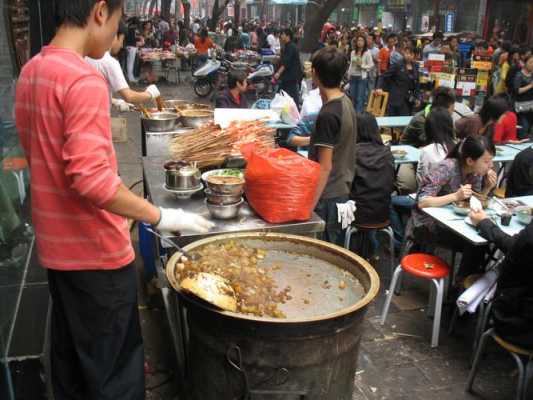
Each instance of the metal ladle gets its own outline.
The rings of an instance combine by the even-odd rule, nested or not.
[[[161,235],[152,229],[146,226],[146,230],[151,233],[157,237],[161,239],[161,241],[173,247],[179,251],[184,256],[188,258],[193,261],[197,259],[198,257],[196,254],[192,255],[184,250],[184,249],[168,238]]]
[[[237,308],[236,296],[234,290],[227,280],[220,276],[215,274],[204,272],[200,272],[193,277],[189,277],[182,280],[179,284],[182,289],[219,308],[228,311],[236,312]],[[147,226],[146,230],[162,240],[165,243],[175,248],[184,256],[193,261],[197,260],[200,257],[196,254],[193,255],[187,252],[173,241],[161,235]]]

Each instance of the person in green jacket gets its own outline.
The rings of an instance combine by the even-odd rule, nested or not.
[[[400,138],[400,144],[409,145],[416,147],[421,147],[426,144],[425,121],[430,112],[432,107],[443,107],[449,109],[451,115],[454,113],[455,95],[452,89],[444,87],[439,87],[434,90],[432,97],[434,101],[423,110],[414,115],[409,124],[405,129]]]

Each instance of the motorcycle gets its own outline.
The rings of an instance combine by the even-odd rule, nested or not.
[[[209,58],[207,62],[196,70],[193,74],[194,78],[193,87],[195,94],[200,97],[208,97],[213,91],[218,92],[227,88],[227,76],[230,71],[235,70],[243,71],[247,73],[247,80],[249,84],[249,92],[253,91],[256,98],[271,98],[274,92],[271,81],[274,74],[274,67],[269,63],[262,63],[252,68],[249,64],[242,62],[232,62],[224,57]]]
[[[250,68],[248,64],[240,62],[232,62],[224,58],[220,59],[210,59],[193,73],[195,80],[193,84],[193,88],[196,95],[200,97],[208,97],[213,91],[217,92],[223,90],[227,87],[227,77],[229,72],[233,70],[239,70],[247,73]]]
[[[206,63],[197,69],[193,74],[193,76],[195,79],[193,83],[193,89],[195,93],[198,97],[205,97],[209,96],[212,92],[217,82],[220,69],[222,68],[222,62],[217,59],[213,59],[209,58]]]
[[[274,92],[272,84],[272,80],[274,73],[274,68],[272,64],[268,63],[263,63],[256,66],[252,72],[248,75],[247,79],[249,86],[250,90],[254,90],[256,99],[263,98],[272,98]]]

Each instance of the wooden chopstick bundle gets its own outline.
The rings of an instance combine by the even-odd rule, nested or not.
[[[258,148],[275,148],[275,142],[274,136],[275,132],[272,128],[267,127],[263,121],[245,121],[231,124],[228,128],[224,129],[214,124],[208,124],[191,132],[177,136],[171,141],[170,149],[173,159],[191,162],[197,162],[199,167],[216,166],[221,165],[228,156],[241,156],[240,147],[244,144],[254,143]]]

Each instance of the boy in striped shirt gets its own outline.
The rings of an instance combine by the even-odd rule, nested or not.
[[[137,307],[136,274],[132,263],[134,255],[126,220],[131,218],[152,224],[161,231],[177,231],[185,229],[206,232],[212,224],[199,216],[172,209],[160,209],[129,191],[120,180],[117,171],[117,162],[111,139],[108,87],[102,75],[84,61],[84,56],[100,59],[110,47],[117,30],[122,10],[122,0],[56,0],[56,15],[59,25],[54,40],[24,66],[18,81],[15,106],[17,129],[31,170],[32,219],[34,223],[39,260],[48,270],[49,285],[53,303],[51,338],[52,383],[55,399],[144,399],[144,354]]]

